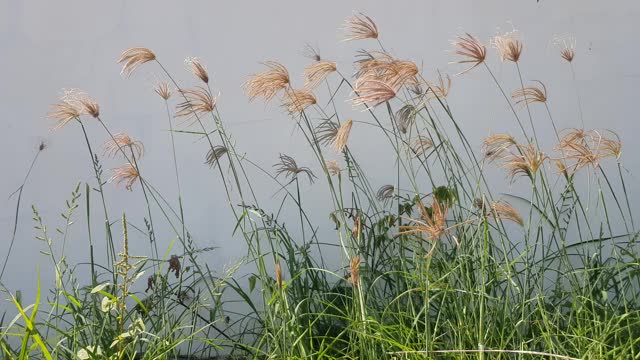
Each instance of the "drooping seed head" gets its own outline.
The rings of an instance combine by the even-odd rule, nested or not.
[[[310,91],[304,90],[287,90],[282,104],[287,110],[291,114],[297,114],[301,113],[308,107],[317,103],[315,96]]]
[[[103,144],[104,154],[108,156],[114,157],[121,151],[125,153],[129,151],[134,153],[139,159],[144,153],[144,147],[142,142],[134,140],[127,134],[123,132],[115,134]]]
[[[617,159],[621,158],[622,149],[622,145],[618,135],[612,132],[615,138],[607,138],[603,137],[601,141],[601,147],[605,156],[611,156]]]
[[[330,175],[339,175],[342,170],[337,161],[335,160],[325,160],[325,165]]]
[[[159,82],[154,89],[154,90],[159,96],[165,100],[168,100],[171,96],[171,91],[170,86],[168,82]]]
[[[77,102],[69,100],[63,96],[58,103],[51,106],[51,109],[47,115],[48,118],[55,121],[53,127],[54,131],[63,127],[71,121],[80,118],[82,109],[78,106]]]
[[[75,119],[79,120],[81,115],[86,114],[96,118],[99,116],[99,105],[83,91],[78,89],[65,89],[63,94],[58,103],[54,104],[47,116],[48,118],[57,121],[53,127],[54,130],[60,129],[71,121]]]
[[[448,208],[446,205],[441,203],[434,197],[431,207],[431,211],[428,211],[420,199],[416,202],[421,214],[421,219],[416,219],[408,218],[407,220],[415,224],[416,225],[404,225],[399,227],[400,231],[397,235],[412,234],[426,234],[430,240],[435,241],[439,239],[447,230],[446,223],[446,219]]]
[[[272,61],[268,61],[263,64],[269,69],[263,72],[253,75],[244,85],[246,95],[248,95],[250,102],[259,97],[264,98],[265,102],[269,102],[279,91],[284,89],[290,82],[289,74],[286,68],[278,62]]]
[[[395,120],[399,131],[406,134],[411,125],[414,123],[417,114],[415,106],[411,104],[406,104],[396,111],[395,116]]]
[[[209,149],[209,150],[206,155],[206,159],[205,163],[212,167],[216,165],[224,155],[228,153],[228,149],[225,146],[221,145],[216,145]]]
[[[512,153],[504,158],[504,166],[508,171],[508,176],[512,182],[520,175],[525,175],[533,180],[535,175],[544,162],[548,157],[547,155],[540,151],[532,144],[523,145],[517,144],[517,152]]]
[[[609,137],[603,136],[601,131],[591,130],[587,131],[580,129],[570,129],[561,139],[556,149],[561,152],[565,161],[570,163],[569,168],[573,168],[574,172],[584,167],[589,166],[595,168],[599,166],[601,160],[607,157],[614,157],[619,160],[622,149],[619,138],[616,133],[610,132],[613,136]]]
[[[496,134],[488,137],[484,140],[483,145],[483,151],[484,157],[490,161],[492,161],[503,156],[505,151],[509,150],[512,147],[517,146],[517,142],[511,135],[505,134]]]
[[[124,184],[127,190],[131,191],[133,186],[135,182],[139,179],[140,175],[136,167],[129,163],[122,166],[113,169],[114,173],[111,178],[109,178],[108,182],[114,182],[118,185]]]
[[[209,80],[208,73],[205,66],[203,65],[198,57],[187,57],[184,62],[187,69],[194,75],[204,82],[208,84]]]
[[[524,222],[518,211],[510,204],[504,201],[492,202],[491,207],[494,217],[503,220],[509,220],[517,223],[521,226],[524,226]]]
[[[377,200],[382,202],[386,202],[392,199],[395,189],[396,188],[392,185],[388,184],[380,187],[377,192],[376,195]]]
[[[438,72],[438,80],[435,82],[428,81],[427,84],[428,85],[427,100],[437,99],[444,100],[448,95],[451,88],[452,82],[451,77],[447,74],[443,75],[439,70]]]
[[[349,119],[341,124],[336,134],[335,139],[332,144],[333,149],[338,152],[342,152],[346,146],[350,133],[352,127],[353,121]]]
[[[141,65],[150,61],[156,60],[156,56],[154,52],[147,48],[139,47],[136,47],[125,50],[117,61],[118,64],[123,64],[123,67],[121,73],[126,76],[130,76],[133,71],[137,69]]]
[[[315,47],[308,43],[306,43],[303,50],[302,51],[302,55],[305,57],[317,62],[321,61],[322,59],[320,55],[318,50]]]
[[[537,102],[542,103],[546,103],[547,99],[547,92],[546,87],[541,81],[533,80],[541,85],[541,87],[530,86],[515,90],[512,94],[512,99],[515,101],[516,105],[525,106],[529,104]]]
[[[414,156],[420,156],[424,154],[427,150],[433,147],[433,141],[427,137],[423,136],[424,135],[419,135],[410,142],[409,147]]]
[[[298,174],[302,173],[306,174],[310,183],[313,183],[316,177],[311,170],[307,167],[299,167],[294,159],[288,155],[280,154],[280,161],[273,166],[276,168],[276,176],[284,175],[285,178],[296,179]]]
[[[305,88],[311,90],[315,88],[331,74],[337,70],[336,63],[329,61],[320,60],[310,65],[306,68],[304,72],[305,82]]]
[[[491,39],[491,43],[497,50],[499,54],[500,58],[503,62],[506,60],[514,62],[518,62],[522,52],[523,46],[522,42],[517,38],[518,32],[516,30],[500,35],[495,36]]]
[[[351,100],[354,106],[366,105],[368,107],[372,108],[380,104],[387,102],[395,97],[399,87],[381,80],[376,74],[367,74],[355,80],[354,91],[356,93],[356,97]]]
[[[322,121],[316,126],[314,130],[318,143],[327,146],[331,145],[335,140],[339,129],[339,125],[334,122],[327,119]]]
[[[87,114],[93,117],[94,118],[98,118],[100,114],[99,104],[95,101],[89,97],[85,95],[86,96],[79,97],[78,100],[79,103],[82,107],[83,113]]]
[[[462,57],[462,59],[455,62],[460,64],[471,63],[472,66],[457,74],[458,75],[465,73],[482,64],[486,58],[486,47],[476,38],[467,32],[466,35],[458,36],[456,41],[451,42],[455,49],[454,53]]]
[[[212,112],[216,106],[217,98],[212,95],[210,91],[206,88],[199,86],[193,89],[181,90],[181,94],[184,96],[185,100],[176,106],[176,110],[175,117],[183,117],[187,119],[203,114]]]
[[[396,59],[388,53],[374,51],[372,52],[362,51],[358,57],[362,58],[355,62],[358,68],[356,75],[356,79],[373,79],[381,81],[389,85],[390,87],[398,89],[403,86],[414,86],[419,84],[417,77],[419,71],[418,67],[414,62],[407,60],[402,60]]]
[[[365,39],[378,39],[379,35],[378,29],[376,24],[370,17],[363,14],[358,14],[350,17],[346,19],[345,24],[346,35],[344,41],[360,40]]]
[[[563,35],[559,36],[555,36],[553,40],[554,45],[559,48],[560,54],[563,59],[570,63],[572,62],[575,56],[576,39],[570,35]]]

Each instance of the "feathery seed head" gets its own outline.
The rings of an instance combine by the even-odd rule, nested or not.
[[[338,133],[339,127],[337,123],[327,119],[320,122],[320,124],[316,126],[314,130],[318,143],[327,146],[331,145],[335,140]]]
[[[47,116],[48,118],[56,121],[53,127],[54,130],[60,129],[71,121],[75,119],[79,120],[81,115],[88,114],[94,117],[99,117],[99,105],[89,97],[86,93],[78,89],[64,89],[63,94],[58,103],[52,105],[51,109]]]
[[[53,126],[54,130],[60,129],[71,121],[75,119],[79,119],[81,114],[81,109],[79,109],[77,105],[67,100],[61,99],[60,101],[52,106],[50,111],[47,115],[48,118],[57,121]]]
[[[78,101],[82,108],[83,113],[87,114],[93,117],[94,118],[98,118],[100,113],[99,106],[99,104],[95,101],[89,97],[85,95],[85,96],[80,97],[79,96]]]
[[[560,160],[556,160],[554,163],[558,172],[559,173],[563,175],[564,177],[568,179],[569,178],[569,174],[566,166],[564,162]]]
[[[287,110],[290,114],[298,114],[304,111],[308,107],[317,103],[315,96],[310,91],[304,90],[287,90],[283,101],[283,105]]]
[[[539,88],[534,86],[526,87],[513,91],[512,95],[512,99],[515,100],[516,105],[526,106],[526,105],[537,102],[542,103],[546,103],[547,99],[547,93],[546,86],[542,82],[535,80],[537,82],[542,86]]]
[[[576,39],[570,35],[565,35],[561,36],[554,36],[553,43],[559,48],[561,57],[565,60],[570,63],[572,62],[575,56]]]
[[[416,157],[422,155],[429,149],[433,147],[433,143],[432,140],[425,136],[419,135],[410,142],[409,146],[411,151]]]
[[[524,226],[524,222],[518,211],[510,204],[504,201],[498,201],[491,204],[491,208],[493,212],[494,217],[503,220],[509,220],[517,223],[522,226]]]
[[[494,36],[491,40],[493,47],[497,49],[501,59],[503,62],[506,60],[514,62],[518,62],[523,49],[523,45],[521,41],[517,39],[518,32],[516,30],[500,35]]]
[[[123,64],[123,67],[121,73],[126,76],[130,76],[132,72],[138,68],[141,65],[147,62],[155,60],[156,56],[153,51],[147,48],[139,47],[136,47],[125,50],[117,61],[118,64]]]
[[[224,155],[228,153],[228,149],[224,146],[220,145],[216,145],[209,149],[209,150],[206,155],[206,159],[205,163],[212,167],[217,164],[222,157]]]
[[[605,156],[611,156],[619,159],[621,155],[622,151],[622,145],[618,137],[614,134],[616,137],[616,139],[603,138],[601,141],[601,145],[603,152]]]
[[[380,187],[376,194],[376,197],[378,201],[385,202],[385,203],[390,200],[393,196],[395,189],[396,188],[392,185],[388,184]]]
[[[437,241],[446,231],[446,218],[448,210],[447,206],[441,203],[434,197],[430,211],[428,211],[421,200],[415,201],[420,211],[421,217],[420,219],[406,219],[415,224],[416,225],[406,225],[398,227],[400,230],[399,235],[415,233],[420,234],[426,234],[430,240]]]
[[[456,40],[451,43],[457,49],[453,52],[463,58],[455,63],[462,64],[469,63],[474,64],[456,75],[459,75],[465,73],[471,70],[484,62],[486,58],[486,48],[479,40],[467,32],[466,35],[458,36]]]
[[[532,144],[522,145],[516,145],[518,151],[504,158],[505,162],[503,166],[508,170],[508,175],[513,183],[518,175],[525,175],[532,179],[547,158],[547,155],[540,151]]]
[[[305,88],[310,89],[310,90],[315,88],[325,79],[332,73],[336,71],[337,69],[336,63],[330,61],[320,60],[312,64],[307,67],[304,72],[305,82]]]
[[[317,62],[321,61],[322,59],[320,55],[318,50],[308,43],[306,43],[302,52],[303,56]]]
[[[332,144],[333,149],[338,152],[342,152],[346,146],[349,137],[353,122],[351,119],[349,119],[341,124],[337,131],[335,138]]]
[[[574,161],[570,166],[576,171],[586,166],[590,165],[594,168],[598,167],[601,160],[606,157],[612,157],[619,158],[622,150],[619,138],[615,133],[610,132],[614,138],[609,138],[602,135],[601,132],[594,130],[587,131],[580,129],[570,129],[560,142],[556,149],[562,152],[565,161]]]
[[[371,108],[388,101],[394,98],[400,87],[398,84],[391,84],[384,81],[374,74],[367,74],[357,79],[354,85],[354,92],[358,95],[352,99],[353,106],[365,105]]]
[[[268,61],[263,64],[269,69],[263,72],[253,75],[244,85],[246,95],[248,96],[250,101],[260,97],[264,98],[265,102],[269,102],[278,92],[286,87],[290,82],[289,74],[286,68],[278,62],[272,61]]]
[[[154,89],[154,90],[159,96],[165,100],[168,100],[171,96],[171,91],[170,86],[168,82],[159,82]]]
[[[208,84],[209,80],[208,73],[205,66],[203,65],[198,57],[187,57],[184,62],[187,69],[194,75],[204,82]]]
[[[337,161],[335,160],[325,160],[325,165],[330,175],[339,175],[342,170]]]
[[[126,189],[131,191],[134,184],[140,177],[139,173],[136,167],[129,163],[122,166],[113,169],[114,173],[112,177],[107,182],[114,182],[118,185],[124,183]]]
[[[306,174],[310,183],[313,183],[316,177],[311,170],[307,167],[299,167],[294,159],[288,155],[280,154],[280,162],[274,165],[276,168],[276,176],[284,175],[286,179],[287,178],[296,179],[298,174],[302,173]]]
[[[414,123],[416,116],[416,107],[410,104],[407,104],[402,107],[396,111],[395,115],[395,119],[398,127],[398,130],[404,134],[406,134],[410,126]]]
[[[370,17],[363,14],[357,14],[359,15],[354,15],[348,18],[345,23],[345,28],[347,33],[344,41],[360,40],[365,39],[378,39],[379,35],[378,29],[376,24]]]
[[[104,154],[108,156],[114,157],[120,150],[124,151],[129,150],[134,153],[137,157],[141,157],[144,152],[144,148],[143,144],[139,141],[134,140],[127,134],[123,132],[115,134],[103,144]]]
[[[202,114],[212,112],[216,106],[217,98],[212,95],[210,91],[206,88],[199,86],[193,89],[180,90],[185,99],[185,100],[177,105],[175,117],[184,117],[188,119],[199,114]]]
[[[428,96],[427,100],[432,100],[430,99],[438,98],[441,100],[445,99],[448,95],[451,88],[452,81],[450,76],[447,74],[443,77],[442,73],[438,70],[438,78],[437,82],[427,82],[428,87]]]
[[[492,161],[502,156],[502,154],[513,146],[517,146],[517,142],[511,135],[505,134],[496,134],[488,137],[484,140],[483,145],[483,154],[488,160]]]

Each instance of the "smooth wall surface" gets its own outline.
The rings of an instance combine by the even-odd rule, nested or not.
[[[153,92],[154,83],[165,78],[155,63],[143,66],[129,80],[122,77],[115,61],[124,49],[140,45],[154,50],[161,62],[186,86],[198,85],[182,63],[186,56],[199,56],[208,67],[213,87],[220,91],[219,109],[238,146],[252,160],[273,173],[272,166],[281,152],[295,157],[299,164],[320,172],[295,125],[278,104],[249,103],[240,87],[249,75],[263,70],[260,61],[277,60],[288,66],[295,86],[303,86],[302,70],[311,61],[302,55],[306,42],[318,48],[322,58],[334,60],[345,74],[353,73],[353,60],[357,48],[379,49],[373,41],[341,42],[343,20],[359,10],[376,19],[384,47],[396,56],[418,62],[426,78],[434,78],[439,70],[453,74],[462,68],[448,63],[454,60],[449,41],[457,35],[468,31],[486,42],[499,31],[519,30],[524,44],[521,66],[525,81],[540,80],[548,87],[550,107],[558,127],[610,128],[619,134],[624,146],[623,161],[630,174],[630,197],[640,201],[637,172],[640,168],[637,139],[640,129],[637,113],[639,70],[637,66],[640,5],[637,1],[470,0],[386,1],[230,1],[4,1],[0,2],[0,152],[2,159],[0,182],[0,256],[5,257],[15,217],[15,197],[8,197],[19,187],[41,139],[47,144],[26,186],[20,211],[16,243],[2,282],[11,290],[21,289],[26,299],[33,297],[38,266],[43,283],[52,284],[54,277],[48,257],[39,253],[46,245],[36,240],[30,207],[34,203],[48,225],[57,250],[63,245],[54,229],[64,224],[59,215],[77,182],[95,184],[80,127],[73,125],[52,133],[46,113],[64,88],[82,88],[100,103],[103,119],[113,131],[125,131],[144,143],[146,153],[140,164],[146,177],[175,204],[176,197],[165,103]],[[219,247],[205,258],[212,268],[221,271],[242,257],[246,250],[242,239],[230,236],[234,226],[217,173],[203,164],[208,145],[195,136],[178,136],[178,155],[183,175],[183,193],[187,223],[199,247]],[[479,153],[482,139],[491,133],[518,131],[508,107],[486,72],[478,69],[454,79],[449,101],[455,115]],[[364,125],[354,125],[350,146],[371,175],[374,188],[393,181],[394,160],[380,133]],[[124,211],[137,226],[141,226],[145,210],[139,186],[132,193],[108,183],[106,189],[111,216],[116,220]],[[77,271],[87,273],[88,250],[84,206],[76,214],[65,247],[69,264],[77,264]],[[323,181],[310,186],[303,181],[304,204],[328,241],[333,241],[328,213],[329,205]],[[554,35],[570,33],[576,36],[575,79],[551,42]],[[489,49],[489,63],[506,90],[511,91],[519,85],[513,63],[500,63],[494,50]],[[276,186],[254,171],[260,200],[275,213],[281,197]],[[534,118],[545,132],[543,146],[553,148],[553,135],[544,109],[533,109]],[[526,193],[527,186],[510,185],[498,168],[492,176],[501,192]],[[95,238],[99,254],[105,250],[99,225],[100,209],[95,192],[92,197]],[[92,142],[98,147],[107,138],[97,123],[85,119]],[[159,224],[156,230],[160,248],[164,250],[174,238],[168,226]],[[148,255],[148,242],[138,233],[134,238],[131,253]],[[348,117],[365,121],[366,115],[347,104],[348,91],[340,100]],[[106,173],[122,161],[102,158]],[[284,213],[283,219],[296,223],[297,213]],[[327,92],[318,92],[319,100],[327,102]],[[582,120],[577,105],[582,104]]]

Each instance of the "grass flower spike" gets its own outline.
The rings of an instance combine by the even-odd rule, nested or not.
[[[337,161],[333,160],[325,160],[325,165],[329,174],[335,176],[335,175],[339,175],[342,170]]]
[[[347,31],[346,36],[344,40],[347,41],[369,39],[378,39],[379,35],[378,29],[375,23],[370,17],[363,14],[355,15],[350,17],[346,20],[345,27]]]
[[[346,146],[349,137],[353,122],[352,120],[347,120],[341,124],[336,133],[335,138],[332,144],[333,149],[338,152],[343,151]]]
[[[499,54],[502,61],[507,61],[518,62],[522,52],[523,46],[522,42],[517,39],[517,31],[514,31],[493,37],[491,40],[492,45],[497,49]]]
[[[331,73],[336,72],[337,68],[336,63],[328,61],[321,60],[314,63],[306,68],[304,72],[305,82],[304,87],[311,90],[315,88],[331,74]]]
[[[287,90],[283,101],[283,105],[287,110],[291,114],[298,114],[304,111],[308,107],[312,105],[316,104],[316,99],[314,95],[310,91],[304,90]]]
[[[168,82],[159,82],[154,89],[154,90],[159,96],[165,100],[168,100],[171,96],[171,91],[170,86]]]
[[[268,102],[280,91],[286,88],[290,83],[289,73],[285,67],[279,63],[274,61],[268,61],[263,64],[269,69],[259,74],[253,75],[244,85],[246,95],[249,97],[250,101],[260,97]]]
[[[118,185],[124,184],[126,189],[130,191],[132,190],[132,187],[139,178],[140,176],[138,171],[136,167],[129,163],[125,165],[115,168],[113,176],[107,182],[114,182]]]
[[[187,57],[185,60],[185,65],[188,70],[194,75],[204,82],[208,85],[209,79],[208,73],[205,67],[201,62],[199,58],[195,57]]]
[[[276,176],[283,175],[287,178],[295,179],[298,174],[302,173],[306,174],[310,183],[313,183],[316,177],[311,170],[307,167],[299,167],[294,159],[288,155],[280,154],[280,162],[274,165],[276,168]]]
[[[106,141],[103,146],[104,150],[104,154],[113,157],[121,150],[124,151],[129,150],[135,154],[139,159],[144,153],[144,148],[143,144],[139,141],[135,141],[126,133],[121,132],[113,135],[113,138]]]
[[[569,35],[565,35],[563,36],[557,36],[553,38],[553,43],[559,48],[561,57],[568,62],[571,63],[575,57],[575,53],[576,41],[574,37]]]
[[[491,208],[495,217],[504,220],[509,220],[515,222],[521,226],[523,226],[524,222],[518,211],[510,204],[506,202],[501,201],[491,203]]]
[[[177,105],[176,110],[175,117],[181,117],[190,118],[197,115],[212,112],[214,109],[216,104],[217,98],[212,95],[209,90],[203,87],[197,87],[193,89],[182,90],[181,92],[184,96],[185,100]]]
[[[451,42],[455,49],[454,53],[462,57],[462,59],[455,62],[456,63],[464,64],[471,63],[472,66],[457,74],[458,75],[465,73],[471,70],[484,62],[486,58],[486,47],[477,39],[471,34],[467,33],[465,36],[459,36],[456,41]]]
[[[156,56],[153,51],[147,48],[139,47],[134,47],[136,48],[131,48],[123,52],[119,59],[118,58],[117,63],[123,64],[122,72],[121,73],[126,76],[130,76],[132,72],[136,70],[139,66],[147,62],[156,60]]]
[[[520,89],[515,90],[512,94],[512,99],[515,101],[516,105],[526,106],[526,105],[537,102],[540,103],[546,103],[547,99],[547,92],[546,87],[541,81],[536,81],[541,87],[530,86]]]
[[[206,155],[206,159],[205,163],[212,167],[216,165],[224,155],[228,153],[228,149],[224,146],[220,145],[216,145],[208,151]]]

